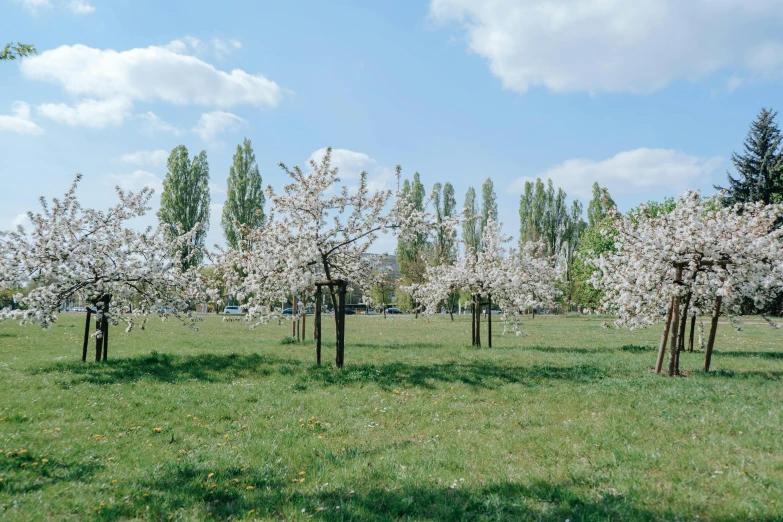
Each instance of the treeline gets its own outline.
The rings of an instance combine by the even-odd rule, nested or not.
[[[519,202],[519,242],[542,241],[548,255],[554,255],[565,272],[562,302],[563,307],[597,308],[602,294],[589,284],[593,270],[586,260],[612,249],[611,225],[606,216],[615,205],[607,189],[595,183],[586,211],[578,200],[568,201],[566,191],[549,180],[538,179],[525,183]],[[488,177],[480,188],[480,196],[475,187],[469,187],[460,206],[452,183],[435,183],[431,190],[426,189],[418,172],[402,183],[401,192],[417,210],[423,210],[429,199],[438,220],[446,220],[460,213],[464,218],[460,239],[456,233],[419,234],[399,241],[395,252],[399,270],[399,279],[386,278],[373,297],[376,302],[390,304],[393,294],[397,307],[414,311],[419,304],[399,288],[423,282],[427,265],[450,263],[456,259],[460,241],[477,253],[482,250],[481,239],[485,222],[498,217],[497,197],[492,179]],[[750,202],[783,203],[783,137],[775,120],[777,113],[764,107],[751,125],[741,152],[731,155],[737,175],[727,174],[727,186],[714,186],[721,191],[724,205]],[[191,248],[203,247],[210,223],[209,167],[205,150],[190,159],[186,146],[180,145],[170,153],[158,217],[172,235],[179,235],[178,223],[187,231],[199,222],[202,228],[194,237]],[[254,229],[265,221],[262,181],[250,141],[237,146],[227,180],[227,194],[220,222],[228,247],[242,247],[241,225]],[[659,202],[651,201],[646,204],[646,212],[668,212],[673,205],[673,197]],[[456,310],[460,296],[456,294],[443,306]],[[776,303],[776,312],[783,312],[783,296]],[[202,259],[194,257],[190,263],[201,263]],[[187,257],[189,249],[181,253]]]

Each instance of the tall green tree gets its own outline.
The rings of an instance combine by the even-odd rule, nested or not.
[[[223,207],[221,222],[227,245],[235,249],[241,248],[243,239],[237,223],[252,229],[261,226],[265,219],[264,210],[265,198],[263,190],[262,181],[250,140],[244,139],[243,144],[237,146],[230,169],[227,184],[227,192],[226,201]]]
[[[440,225],[443,221],[454,216],[456,211],[456,207],[455,192],[453,186],[448,182],[443,185],[436,183],[433,192],[434,192],[433,203],[435,210],[437,223]],[[454,259],[456,254],[455,249],[456,239],[453,231],[448,231],[438,228],[435,239],[434,252],[435,262],[440,264],[449,262]]]
[[[182,144],[173,149],[168,159],[168,171],[164,180],[158,219],[165,227],[166,232],[171,238],[180,235],[178,224],[183,232],[191,231],[198,223],[201,227],[193,236],[192,242],[181,253],[183,257],[189,256],[194,249],[199,250],[187,263],[187,267],[195,266],[201,263],[203,255],[200,251],[203,246],[209,227],[210,198],[209,187],[209,168],[206,152],[202,151],[190,160],[187,148]]]
[[[481,244],[481,224],[478,222],[480,214],[476,201],[476,190],[470,186],[466,193],[463,209],[463,214],[464,218],[462,228],[462,238],[465,245],[473,250],[473,252],[479,252]]]
[[[400,272],[400,286],[405,286],[416,283],[423,283],[426,272],[426,262],[423,258],[429,247],[427,235],[423,233],[418,233],[412,238],[404,239],[400,237],[395,254]],[[425,189],[421,181],[418,171],[413,177],[412,182],[406,179],[401,190],[401,197],[412,203],[413,209],[421,211],[424,207]],[[412,299],[410,295],[397,288],[395,293],[398,305],[408,309],[416,308],[417,304]]]
[[[606,190],[603,190],[596,181],[592,188],[592,198],[588,205],[587,213],[588,217],[588,227],[594,227],[601,223],[611,207],[613,209],[616,205]]]
[[[490,177],[488,177],[482,186],[482,200],[481,211],[482,219],[480,223],[480,237],[483,237],[485,227],[490,218],[496,222],[498,218],[498,213],[497,196],[494,190],[494,185]]]
[[[17,42],[17,44],[10,43],[6,44],[3,50],[0,50],[0,61],[9,61],[24,57],[38,54],[38,53],[34,45],[28,44],[22,44],[21,42]]]
[[[777,112],[763,108],[751,126],[744,142],[744,150],[742,154],[732,153],[732,161],[738,174],[736,178],[727,172],[727,187],[714,186],[718,190],[727,190],[723,202],[729,206],[735,203],[760,202],[764,204],[783,202],[783,151],[781,147],[783,137],[775,120]]]

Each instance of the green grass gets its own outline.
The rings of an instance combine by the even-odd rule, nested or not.
[[[504,336],[496,323],[493,350],[470,348],[469,317],[422,319],[407,316],[347,317],[346,368],[332,369],[333,344],[325,344],[325,366],[315,367],[314,343],[289,344],[290,324],[269,324],[250,332],[246,323],[223,323],[212,315],[196,333],[176,323],[153,322],[146,331],[111,330],[108,364],[81,363],[82,317],[67,313],[49,331],[0,322],[0,520],[228,519],[417,520],[783,520],[783,334],[766,326],[747,325],[741,334],[721,325],[711,375],[700,371],[703,354],[682,353],[681,365],[690,375],[675,379],[650,374],[660,329],[632,332],[602,329],[600,318],[538,317],[523,324],[530,337]],[[332,339],[333,323],[326,318],[324,338]]]

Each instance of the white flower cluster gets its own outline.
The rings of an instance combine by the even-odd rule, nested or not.
[[[740,204],[727,208],[721,207],[715,198],[702,198],[698,192],[688,192],[677,200],[672,211],[655,215],[643,204],[638,211],[624,216],[615,212],[611,224],[603,233],[616,233],[613,252],[607,252],[592,262],[599,270],[594,272],[591,284],[606,293],[602,303],[604,310],[618,313],[617,325],[631,328],[644,327],[661,321],[672,296],[690,297],[691,313],[703,313],[710,310],[717,296],[722,296],[724,305],[731,311],[737,311],[743,299],[752,299],[760,308],[783,287],[783,229],[774,229],[783,212],[781,205]],[[676,281],[677,265],[682,269],[682,278]]]
[[[263,322],[272,317],[269,304],[294,295],[312,294],[317,280],[345,280],[365,290],[376,283],[377,271],[365,254],[381,233],[392,231],[405,236],[432,228],[434,220],[428,213],[414,210],[405,198],[395,197],[391,208],[387,208],[394,194],[387,190],[369,193],[365,172],[361,175],[358,186],[352,190],[340,183],[337,168],[330,168],[331,148],[327,150],[321,163],[310,162],[311,172],[305,173],[298,167],[291,169],[281,166],[292,179],[278,195],[271,186],[267,188],[267,199],[272,203],[268,218],[261,227],[243,232],[244,242],[240,249],[219,251],[215,257],[217,279],[226,286],[228,293],[245,303],[250,320]]]
[[[514,318],[522,311],[531,307],[552,305],[560,293],[556,285],[562,278],[561,272],[557,269],[554,257],[545,255],[545,247],[542,243],[532,242],[525,243],[520,250],[506,250],[503,245],[510,239],[501,235],[500,224],[490,218],[484,228],[482,240],[483,249],[478,253],[467,247],[454,264],[428,266],[425,283],[412,285],[406,289],[424,306],[426,313],[436,313],[439,303],[445,301],[451,292],[460,291],[492,299],[506,316]]]
[[[175,315],[193,327],[193,320],[188,311],[190,301],[200,296],[201,283],[198,268],[182,271],[183,260],[176,250],[181,244],[190,242],[195,230],[183,233],[173,241],[166,239],[162,231],[149,228],[140,233],[127,226],[128,221],[144,215],[153,190],[146,188],[136,194],[116,188],[119,203],[105,211],[81,207],[76,196],[76,188],[82,176],[78,175],[62,200],[54,198],[50,204],[41,197],[42,212],[27,214],[33,226],[29,233],[21,226],[15,231],[0,233],[0,286],[7,288],[29,288],[27,295],[17,294],[14,299],[19,308],[0,310],[0,319],[15,319],[23,323],[37,323],[46,328],[57,319],[57,312],[67,298],[79,296],[91,304],[106,294],[112,296],[107,318],[115,325],[122,321],[127,322],[129,332],[139,320],[143,323],[151,312],[165,318]],[[99,320],[104,311],[98,310]]]

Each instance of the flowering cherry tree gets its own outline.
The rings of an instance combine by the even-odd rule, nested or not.
[[[145,215],[153,190],[146,188],[135,194],[116,188],[119,203],[105,211],[81,207],[75,193],[82,175],[78,175],[63,199],[52,199],[51,204],[41,197],[42,212],[27,214],[33,226],[29,232],[20,225],[16,231],[0,232],[0,287],[33,287],[27,295],[17,294],[14,299],[19,309],[6,308],[0,312],[0,319],[14,319],[23,323],[37,323],[46,328],[56,321],[58,310],[67,299],[78,294],[96,305],[96,331],[91,335],[97,339],[96,361],[102,346],[105,361],[108,324],[126,323],[128,333],[138,322],[143,327],[149,314],[156,314],[165,319],[173,314],[194,328],[194,319],[188,310],[190,301],[202,295],[198,268],[182,271],[182,258],[175,254],[180,242],[188,242],[193,231],[185,232],[173,241],[167,240],[161,232],[149,228],[140,232],[128,227],[129,220]],[[86,354],[88,328],[86,329],[84,358]]]
[[[599,270],[595,272],[591,283],[605,292],[603,310],[617,312],[616,326],[632,328],[645,327],[666,320],[655,372],[660,372],[669,332],[671,332],[669,375],[678,373],[678,354],[683,340],[688,313],[705,312],[698,307],[713,304],[713,317],[704,370],[708,370],[721,305],[737,313],[743,299],[751,298],[759,308],[773,298],[783,285],[783,246],[781,242],[782,230],[773,227],[783,213],[780,205],[740,204],[727,208],[719,206],[715,198],[703,199],[698,192],[688,192],[677,200],[674,209],[665,213],[652,213],[643,204],[637,212],[623,216],[615,211],[610,225],[617,234],[614,238],[615,252],[605,252],[593,262]]]
[[[545,246],[540,243],[528,242],[518,251],[511,249],[507,251],[503,245],[510,239],[501,234],[499,224],[490,218],[484,228],[482,239],[483,250],[476,252],[468,246],[454,264],[433,265],[427,268],[426,278],[423,284],[413,285],[407,289],[424,305],[426,313],[435,313],[439,304],[455,291],[469,292],[473,298],[473,344],[480,347],[480,332],[479,311],[485,298],[490,309],[493,299],[507,318],[512,318],[514,326],[518,333],[518,316],[521,311],[533,306],[544,306],[552,304],[559,294],[555,284],[562,276],[555,266],[555,257],[545,255]],[[488,344],[491,348],[491,330]]]
[[[369,191],[366,172],[361,173],[358,185],[352,189],[339,183],[338,169],[331,166],[331,149],[327,149],[321,162],[310,161],[311,172],[304,172],[298,167],[289,169],[281,163],[282,168],[291,179],[278,194],[268,186],[266,199],[272,204],[267,220],[260,227],[246,232],[246,247],[240,251],[222,251],[217,256],[217,262],[226,278],[233,293],[245,302],[250,319],[266,321],[270,313],[269,303],[287,295],[297,295],[315,288],[325,288],[334,309],[337,332],[337,365],[341,367],[344,336],[344,307],[343,301],[347,281],[366,290],[373,284],[373,262],[364,255],[382,233],[391,231],[402,234],[409,234],[430,229],[434,220],[427,212],[414,210],[405,198],[397,197],[389,190]],[[320,319],[317,313],[315,329],[319,337]]]

